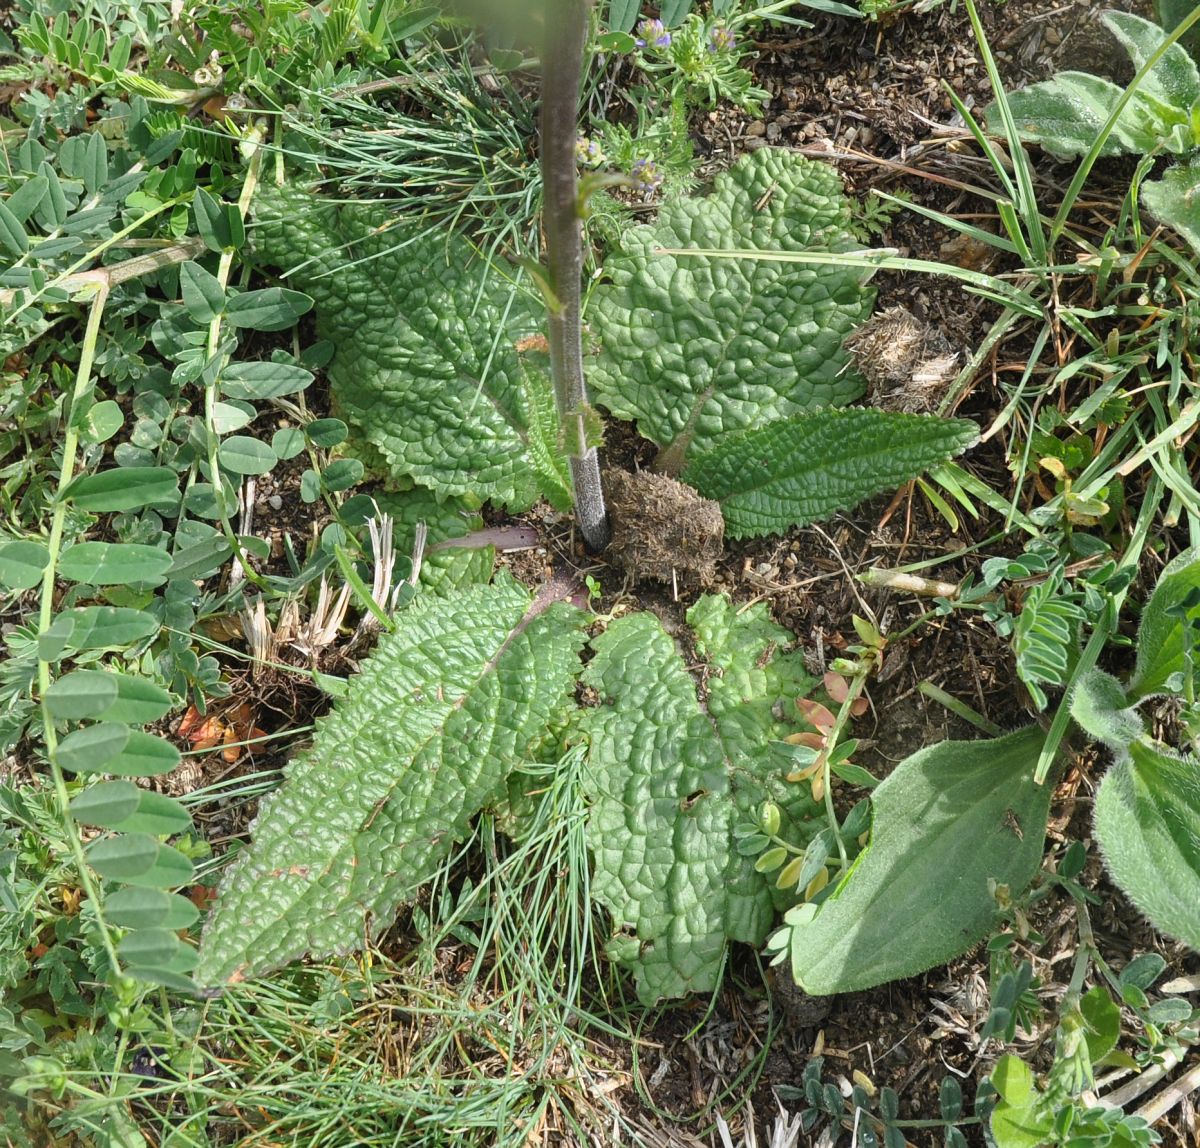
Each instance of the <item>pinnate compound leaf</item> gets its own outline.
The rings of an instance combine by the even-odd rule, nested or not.
[[[1193,549],[1180,554],[1165,567],[1149,599],[1144,606],[1138,633],[1136,666],[1127,690],[1130,700],[1136,702],[1152,695],[1183,692],[1183,675],[1193,672],[1191,661],[1198,652],[1195,647],[1200,634],[1200,602],[1194,601],[1200,593],[1200,549]]]
[[[971,422],[861,408],[821,410],[785,419],[725,439],[708,452],[697,456],[684,472],[684,478],[704,496],[720,502],[728,536],[735,538],[781,532],[850,508],[871,495],[890,490],[962,452],[977,440],[978,428]]]
[[[287,278],[315,299],[317,334],[337,347],[326,369],[337,411],[380,451],[396,476],[409,476],[442,496],[472,494],[519,508],[529,506],[542,491],[529,449],[528,430],[543,409],[535,404],[544,385],[535,372],[526,373],[515,344],[539,331],[545,313],[540,300],[513,291],[508,278],[491,271],[464,239],[403,226],[383,227],[395,220],[386,210],[359,205],[340,208],[294,190],[283,189],[259,195],[253,248],[260,259],[294,273]]]
[[[214,986],[258,975],[307,953],[323,955],[348,951],[389,924],[398,905],[416,891],[468,829],[470,818],[501,792],[506,778],[568,703],[581,643],[580,613],[560,602],[545,608],[510,578],[488,586],[473,586],[439,598],[421,598],[405,610],[351,683],[348,697],[319,724],[312,750],[290,763],[284,785],[261,804],[252,846],[231,866],[203,939],[197,982]]]
[[[618,619],[594,642],[595,654],[583,677],[605,701],[586,716],[593,790],[589,835],[595,863],[593,894],[611,912],[615,933],[607,948],[611,956],[632,969],[640,999],[647,1003],[715,987],[729,940],[761,944],[775,919],[774,878],[755,871],[755,856],[740,853],[734,831],[740,824],[757,822],[763,801],[771,799],[782,808],[786,835],[816,810],[806,787],[786,785],[781,760],[772,756],[771,741],[791,731],[772,715],[774,706],[795,714],[794,700],[812,685],[799,653],[776,654],[792,636],[770,623],[761,607],[738,617],[727,599],[703,598],[689,613],[697,653],[708,669],[706,705],[698,698],[696,684],[675,645],[652,614],[641,613]]]
[[[873,791],[873,829],[869,845],[831,896],[813,914],[808,904],[789,911],[784,935],[790,947],[793,977],[804,990],[815,995],[855,991],[916,974],[946,962],[970,948],[996,924],[1000,909],[989,888],[989,880],[1007,885],[1015,896],[1027,886],[1040,865],[1052,787],[1035,785],[1032,777],[1045,734],[1035,726],[1003,737],[971,742],[944,741],[909,756]]]
[[[1095,834],[1115,883],[1158,929],[1200,951],[1200,760],[1176,755],[1161,747],[1139,740],[1118,756],[1103,778],[1095,803]]]
[[[622,250],[605,261],[608,282],[594,289],[587,316],[602,338],[603,355],[588,374],[599,403],[620,418],[636,420],[640,432],[671,452],[677,462],[688,450],[707,451],[724,435],[816,407],[849,402],[861,394],[862,384],[848,369],[842,341],[869,314],[872,297],[855,270],[764,260],[657,255],[658,248],[756,249],[764,251],[844,250],[860,246],[849,233],[849,207],[834,169],[783,150],[761,149],[715,179],[711,195],[664,204],[656,224],[631,229],[623,238]]]

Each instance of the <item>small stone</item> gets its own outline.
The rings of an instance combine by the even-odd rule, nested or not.
[[[267,502],[272,509],[277,511],[281,509],[283,504],[283,500],[281,496],[277,494],[268,497]]]
[[[757,120],[750,123],[746,129],[746,136],[750,138],[757,138],[766,135],[767,129],[765,122]]]

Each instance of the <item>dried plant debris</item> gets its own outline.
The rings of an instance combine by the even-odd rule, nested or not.
[[[881,409],[909,413],[932,412],[945,394],[954,376],[958,356],[940,330],[924,322],[903,306],[894,306],[878,313],[851,334],[843,345],[851,353],[856,369],[869,381],[867,403]]]
[[[667,476],[645,471],[630,473],[613,469],[604,476],[613,538],[608,551],[610,558],[636,579],[650,579],[666,583],[680,580],[710,583],[723,550],[724,522],[719,503],[701,497],[693,488]]]

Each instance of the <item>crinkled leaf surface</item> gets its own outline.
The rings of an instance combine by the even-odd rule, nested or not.
[[[1158,929],[1200,951],[1200,761],[1171,753],[1141,740],[1117,757],[1102,781],[1095,803],[1095,833],[1116,884]]]
[[[656,224],[634,228],[624,237],[621,251],[605,260],[607,279],[592,292],[587,317],[603,342],[603,354],[588,375],[597,400],[618,417],[636,420],[640,433],[681,456],[691,444],[697,452],[709,449],[722,435],[815,407],[852,401],[862,392],[861,382],[848,369],[842,339],[869,314],[873,293],[862,286],[858,271],[778,262],[658,255],[656,248],[760,249],[764,251],[843,250],[859,246],[848,231],[849,213],[839,178],[832,168],[785,151],[766,148],[753,153],[716,178],[709,196],[664,204]]]
[[[787,823],[794,828],[815,811],[807,788],[785,783],[786,763],[774,755],[771,742],[789,731],[771,711],[795,715],[794,700],[812,686],[800,653],[777,653],[792,637],[769,621],[761,607],[739,617],[726,599],[705,597],[688,614],[707,692],[703,703],[682,656],[654,616],[643,613],[620,618],[594,643],[595,655],[583,678],[601,694],[601,705],[586,716],[594,801],[589,829],[595,864],[593,893],[611,912],[617,932],[609,946],[610,955],[633,970],[640,999],[646,1002],[714,988],[729,940],[761,944],[772,924],[775,910],[770,879],[753,871],[754,858],[738,855],[731,834],[737,824],[754,820],[761,803],[769,797],[782,805]]]
[[[539,331],[545,311],[539,301],[513,290],[510,282],[489,269],[464,239],[398,224],[387,209],[358,204],[339,207],[297,190],[279,189],[263,192],[256,201],[256,226],[252,235],[255,257],[288,272],[287,282],[315,298],[317,333],[337,346],[327,371],[337,409],[379,451],[397,476],[410,476],[442,495],[473,494],[523,509],[542,492],[560,507],[570,501],[557,472],[543,466],[547,419],[554,413],[541,369],[526,370],[515,343]]]
[[[696,456],[684,473],[684,478],[704,496],[720,502],[728,536],[737,538],[779,532],[829,516],[879,492],[892,489],[966,449],[978,439],[978,428],[971,422],[883,411],[871,408],[827,409],[776,421],[727,438],[706,453]]]
[[[1200,606],[1188,611],[1187,626],[1178,611],[1186,598],[1200,589],[1200,549],[1193,549],[1180,554],[1165,567],[1149,599],[1144,606],[1137,639],[1137,658],[1134,673],[1127,687],[1128,696],[1133,703],[1155,694],[1183,693],[1183,675],[1189,671],[1188,660],[1197,654],[1192,645],[1200,628]]]
[[[1014,895],[1025,889],[1040,865],[1052,787],[1035,785],[1033,775],[1045,733],[1033,727],[999,738],[968,742],[945,741],[907,757],[873,792],[873,825],[870,843],[838,887],[811,917],[811,905],[800,906],[787,913],[792,970],[798,985],[814,996],[858,990],[921,973],[966,951],[994,926],[1000,910],[989,889],[989,878],[1008,885]]]
[[[470,818],[501,791],[505,777],[568,702],[581,642],[578,611],[560,602],[538,611],[525,588],[506,578],[491,586],[474,586],[437,598],[422,598],[406,609],[352,682],[348,698],[319,724],[312,749],[290,764],[283,786],[262,803],[250,848],[232,865],[202,939],[197,981],[212,987],[260,974],[307,953],[322,955],[348,951],[388,924],[398,904],[411,896],[468,828]]]

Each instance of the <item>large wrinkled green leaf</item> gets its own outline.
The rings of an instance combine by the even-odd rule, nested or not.
[[[785,783],[786,763],[773,754],[771,742],[790,730],[774,714],[795,716],[794,700],[812,685],[799,653],[775,654],[792,636],[770,623],[761,607],[740,617],[725,598],[703,598],[687,615],[694,632],[694,661],[701,661],[706,691],[702,702],[683,658],[656,618],[644,612],[619,619],[599,638],[583,679],[600,693],[602,704],[587,715],[593,794],[589,836],[596,866],[592,892],[612,913],[615,931],[608,953],[633,970],[640,998],[647,1003],[693,991],[708,991],[716,984],[729,940],[762,943],[775,917],[771,880],[753,870],[755,858],[739,855],[730,834],[739,823],[757,820],[756,811],[767,797],[778,800],[791,824],[815,811],[806,788]]]
[[[398,905],[415,892],[468,829],[470,819],[500,791],[506,777],[565,705],[578,664],[580,614],[560,602],[538,611],[524,588],[507,578],[490,586],[475,586],[438,598],[422,598],[406,609],[352,682],[347,699],[319,724],[312,750],[290,763],[283,786],[262,803],[251,847],[232,865],[203,937],[197,982],[212,986],[260,974],[305,954],[326,955],[350,950],[389,924]]]
[[[1183,757],[1144,742],[1135,742],[1109,768],[1100,786],[1095,805],[1095,834],[1115,882],[1156,928],[1200,951],[1200,760]]]
[[[1189,661],[1197,655],[1194,646],[1200,624],[1200,606],[1190,606],[1186,618],[1181,615],[1181,607],[1190,596],[1200,592],[1200,549],[1193,549],[1180,554],[1165,567],[1143,611],[1137,639],[1137,659],[1133,675],[1126,688],[1131,703],[1155,694],[1170,693],[1181,694],[1184,690],[1184,674],[1193,671]]]
[[[828,409],[773,422],[763,427],[730,437],[694,459],[683,475],[703,496],[720,501],[727,535],[736,538],[784,531],[851,507],[869,496],[894,488],[961,452],[978,439],[978,427],[968,421],[856,408],[845,410]]]
[[[286,280],[315,299],[317,333],[337,346],[327,371],[337,411],[378,449],[396,476],[410,476],[443,496],[469,493],[523,509],[542,492],[562,508],[570,500],[559,470],[543,466],[547,419],[554,416],[545,378],[538,369],[526,370],[515,344],[538,332],[544,318],[542,301],[513,290],[510,278],[490,270],[464,238],[398,222],[386,208],[361,205],[337,206],[296,190],[278,189],[259,195],[252,247],[258,258],[290,272]]]
[[[724,435],[819,406],[849,402],[861,394],[862,384],[848,368],[841,341],[869,314],[872,296],[854,270],[764,260],[661,256],[658,248],[759,249],[766,251],[842,250],[859,246],[849,232],[849,208],[838,176],[830,167],[782,150],[761,149],[715,179],[711,195],[664,204],[656,223],[632,229],[623,237],[621,250],[604,262],[607,281],[593,291],[587,317],[603,342],[603,354],[588,374],[598,401],[619,417],[636,421],[640,432],[682,459],[689,446],[696,452],[708,450]]]
[[[873,829],[869,845],[835,891],[817,910],[806,904],[790,911],[778,941],[789,949],[793,975],[804,991],[819,995],[858,990],[921,973],[966,951],[994,926],[1001,912],[988,882],[1006,884],[1014,895],[1026,888],[1040,865],[1052,787],[1035,785],[1032,777],[1045,734],[1036,726],[1004,737],[970,742],[942,742],[909,755],[873,793]]]

